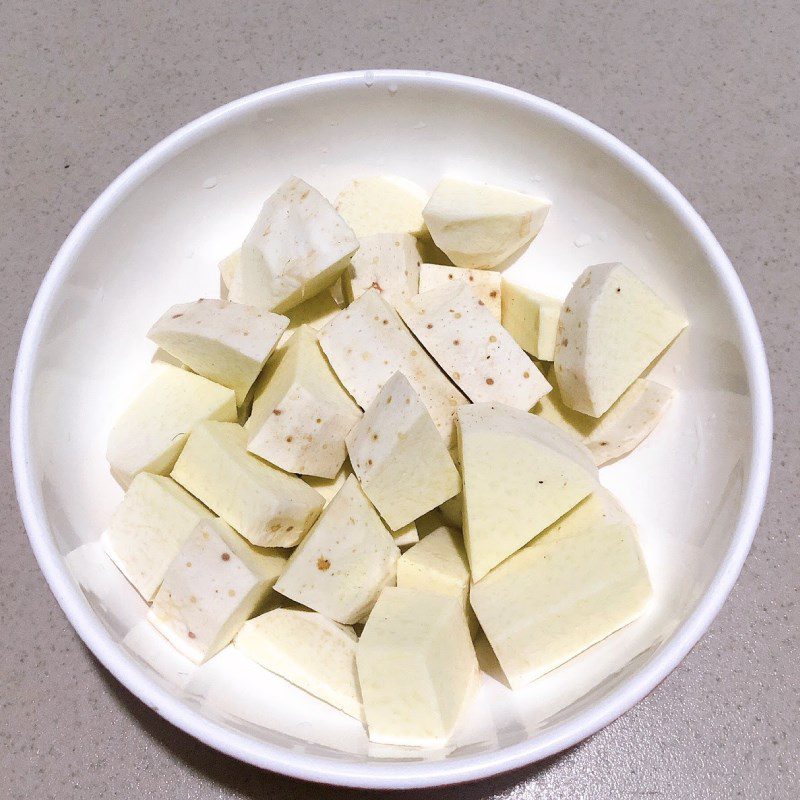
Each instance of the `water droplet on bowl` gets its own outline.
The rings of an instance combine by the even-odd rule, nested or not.
[[[388,87],[388,91],[390,95],[394,95],[398,92],[398,87],[396,83],[390,83]]]
[[[364,79],[365,85],[370,88],[374,83],[374,72],[370,70],[365,72]]]
[[[653,240],[653,234],[651,231],[647,230],[644,235],[647,240]]]
[[[415,129],[423,129],[427,127],[425,122],[418,122],[412,127]]]
[[[542,181],[542,176],[537,174],[533,176],[532,180],[537,183]]]
[[[608,238],[608,233],[605,231],[601,231],[598,235],[598,239],[601,241],[606,241]]]
[[[205,179],[202,185],[204,189],[210,189],[215,188],[218,182],[216,177],[210,177]]]
[[[583,247],[591,243],[592,240],[590,235],[584,233],[577,236],[574,241],[574,245],[577,247]]]

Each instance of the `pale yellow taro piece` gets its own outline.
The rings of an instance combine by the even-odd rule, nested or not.
[[[235,274],[239,266],[241,259],[241,247],[238,247],[231,253],[221,261],[219,262],[218,267],[223,284],[226,290],[229,290]]]
[[[117,480],[126,488],[138,472],[169,474],[193,427],[204,420],[236,421],[236,401],[234,392],[205,378],[178,367],[160,363],[152,365],[142,388],[115,424],[109,436],[107,458]]]
[[[316,330],[320,329],[339,311],[341,307],[334,293],[335,288],[339,285],[338,281],[334,285],[312,296],[285,312],[284,316],[290,320],[288,326],[281,336],[277,346],[283,345],[291,336],[294,331],[303,325],[309,325]],[[224,286],[229,287],[233,276],[239,264],[241,255],[240,247],[219,264]]]
[[[648,287],[620,262],[589,266],[576,281],[565,300],[560,320],[555,353],[555,369],[563,401],[569,408],[594,417],[602,415],[687,325],[685,318],[669,307]]]
[[[534,357],[546,361],[553,361],[559,317],[562,302],[535,291],[513,283],[504,278],[502,289],[502,324],[524,350]]]
[[[168,569],[148,614],[148,619],[181,653],[199,665],[230,643],[242,625],[264,602],[286,562],[286,556],[278,551],[253,547],[221,520],[213,519],[201,522],[183,545]]]
[[[383,592],[367,622],[357,647],[357,667],[370,740],[376,743],[433,747],[444,745],[451,735],[464,709],[472,699],[479,684],[479,668],[460,598],[406,587],[387,587]]]
[[[405,552],[398,561],[397,578],[398,586],[439,592],[458,597],[466,611],[468,604],[470,577],[469,566],[461,534],[452,528],[441,526],[427,535],[424,539]]]
[[[341,625],[316,612],[298,609],[278,608],[247,621],[237,635],[234,643],[237,649],[264,668],[279,675],[317,698],[363,722],[364,718],[356,665],[356,651],[358,638],[351,627]]]
[[[258,308],[223,300],[201,299],[194,302],[172,306],[153,326],[148,333],[148,338],[197,373],[219,384],[234,390],[238,405],[242,404],[247,394],[289,323],[288,318]]]
[[[326,507],[344,484],[346,480],[353,473],[348,459],[345,460],[341,468],[334,478],[322,478],[315,476],[301,476],[303,481],[318,492],[323,498]]]
[[[229,289],[229,300],[256,306],[280,313],[290,309],[334,284],[358,247],[356,236],[339,214],[318,191],[295,176],[282,184],[265,203],[252,229],[242,245],[240,262],[234,273]]]
[[[470,575],[469,565],[461,532],[446,526],[440,526],[404,553],[398,562],[397,575],[397,586],[415,588],[424,591],[432,591],[457,597],[461,602],[465,612],[469,613],[469,597]]]
[[[400,527],[396,530],[390,530],[394,541],[397,546],[403,548],[413,545],[421,540],[419,534],[415,520],[405,525]]]
[[[361,410],[342,387],[320,349],[315,330],[304,325],[295,332],[282,351],[271,360],[257,382],[251,414],[245,425],[249,451],[287,471],[334,479],[346,458],[345,437],[361,417]]]
[[[422,214],[434,241],[456,266],[485,269],[499,265],[526,245],[537,235],[545,221],[551,205],[549,201],[503,188],[452,178],[445,178],[436,187]]]
[[[335,300],[330,289],[326,289],[285,313],[289,320],[289,325],[278,345],[284,345],[295,331],[305,325],[319,331],[341,310],[341,306]]]
[[[435,244],[429,236],[422,236],[417,241],[418,248],[423,263],[428,263],[433,265],[454,266],[445,253],[439,248]]]
[[[501,303],[502,277],[500,273],[490,270],[480,270],[424,263],[420,265],[419,288],[420,294],[445,284],[456,283],[466,283],[475,295],[493,315],[496,319],[501,320]]]
[[[317,522],[292,555],[276,587],[281,594],[342,624],[350,624],[361,621],[370,611],[384,586],[395,583],[396,563],[400,553],[389,532],[361,489],[355,476],[350,476],[332,501],[326,506]]]
[[[350,432],[346,441],[351,464],[366,494],[391,529],[396,530],[408,524],[459,492],[461,483],[459,474],[438,431],[424,405],[405,376],[399,372],[389,379],[366,410],[362,419]]]
[[[326,506],[339,491],[348,477],[354,473],[348,459],[346,459],[341,469],[334,478],[330,479],[311,476],[302,476],[303,480],[323,496]],[[420,540],[419,534],[415,521],[408,524],[395,531],[390,531],[395,543],[399,547],[407,547],[414,544]]]
[[[439,508],[443,518],[447,524],[457,528],[461,528],[463,524],[463,494],[460,493],[441,504]]]
[[[221,517],[253,544],[258,546],[291,547],[299,542],[322,510],[324,499],[299,478],[266,463],[246,450],[246,432],[237,424],[211,422],[198,426],[193,432],[172,472],[172,477]]]
[[[403,554],[398,562],[397,575],[397,586],[415,588],[424,591],[432,591],[457,597],[462,601],[471,633],[476,634],[477,624],[469,604],[470,570],[461,532],[451,527],[439,526]]]
[[[547,376],[553,387],[553,391],[543,398],[535,410],[536,414],[566,430],[590,450],[598,467],[630,453],[653,431],[663,416],[673,396],[673,390],[652,380],[638,378],[600,418],[585,415],[568,408],[562,401],[555,377],[555,371],[552,366]]]
[[[527,411],[551,388],[529,357],[464,283],[442,285],[419,295],[407,303],[398,305],[398,310],[412,332],[442,368],[473,402],[498,402]]]
[[[652,592],[647,571],[639,546],[635,526],[605,490],[600,489],[529,545],[508,559],[471,587],[471,604],[512,688],[519,688],[562,664],[638,617],[643,611]]]
[[[439,511],[444,522],[448,525],[461,529],[463,526],[463,490],[439,506]],[[449,452],[454,462],[461,475],[461,464],[457,446]]]
[[[462,407],[458,416],[461,466],[463,481],[463,531],[473,579],[478,581],[490,570],[530,541],[594,490],[597,485],[597,471],[590,453],[560,428],[534,415],[497,404],[480,404]]]
[[[392,234],[407,233],[417,236],[425,233],[425,225],[422,216],[422,211],[428,198],[427,193],[420,187],[407,179],[391,175],[366,176],[353,181],[339,194],[335,207],[359,238],[384,233]]]
[[[385,383],[398,371],[405,375],[427,409],[448,447],[455,446],[455,426],[454,415],[457,406],[467,402],[466,398],[453,386],[407,329],[394,309],[373,289],[369,289],[326,325],[320,333],[320,345],[341,382],[362,408],[366,408],[373,400]]]
[[[539,310],[538,341],[538,358],[542,361],[552,362],[554,359],[560,319],[561,303],[553,303],[543,302]]]
[[[123,500],[114,512],[109,526],[100,538],[106,553],[145,600],[150,601],[163,580],[165,572],[187,538],[202,519],[213,517],[213,513],[169,477],[140,472],[133,480]]]
[[[411,234],[376,234],[359,238],[360,247],[351,259],[351,263],[342,274],[342,284],[344,299],[348,304],[372,287],[380,292],[390,304],[394,304],[397,300],[409,298],[418,292],[419,282],[420,259],[415,238]]]

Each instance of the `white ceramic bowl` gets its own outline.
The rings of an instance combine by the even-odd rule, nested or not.
[[[20,348],[12,399],[12,446],[18,497],[33,549],[50,586],[75,629],[104,665],[133,693],[171,722],[220,751],[268,769],[311,780],[362,787],[426,786],[481,778],[547,757],[598,731],[654,688],[697,642],[721,607],[745,559],[762,510],[770,463],[771,407],[767,367],[756,323],[738,278],[713,235],[687,201],[649,164],[605,131],[549,102],[504,86],[453,75],[404,70],[327,75],[268,89],[212,112],[168,137],[124,172],[89,209],[59,251],[35,301]],[[430,188],[447,172],[548,196],[554,205],[543,232],[512,270],[520,280],[561,293],[586,264],[621,259],[687,314],[692,326],[658,364],[653,375],[679,392],[662,425],[634,454],[602,470],[602,481],[616,492],[638,522],[656,593],[645,617],[516,694],[489,677],[448,750],[424,752],[370,746],[359,725],[226,650],[201,669],[192,669],[141,621],[145,607],[95,544],[121,494],[108,472],[103,453],[108,430],[153,353],[143,334],[169,304],[218,294],[217,262],[242,241],[264,198],[290,174],[298,174],[332,197],[348,178],[373,172],[395,172]]]

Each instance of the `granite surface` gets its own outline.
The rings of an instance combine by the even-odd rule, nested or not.
[[[711,630],[677,670],[653,693],[617,722],[563,755],[498,779],[437,793],[440,798],[795,798],[800,796],[800,661],[798,629],[799,525],[798,386],[800,277],[798,217],[800,174],[799,9],[796,2],[641,3],[605,2],[429,2],[405,0],[337,3],[295,2],[23,2],[5,0],[0,6],[0,260],[3,288],[0,317],[0,382],[7,397],[19,337],[37,287],[59,245],[91,201],[128,164],[172,130],[219,104],[272,84],[322,72],[369,67],[422,67],[470,74],[517,86],[565,105],[618,135],[665,173],[703,214],[737,268],[762,327],[774,382],[776,429],[772,485],[763,521],[738,584]],[[161,720],[108,676],[73,633],[39,573],[25,536],[14,498],[7,442],[0,444],[0,641],[0,798],[323,798],[358,794],[309,785],[261,772],[209,750]],[[6,401],[0,411],[7,430]]]

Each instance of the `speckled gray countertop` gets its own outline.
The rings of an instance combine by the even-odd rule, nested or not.
[[[494,780],[438,793],[441,798],[795,798],[800,796],[800,654],[798,650],[799,511],[800,273],[800,93],[800,11],[795,0],[656,3],[378,0],[338,3],[296,2],[28,2],[5,0],[0,6],[0,260],[3,279],[0,346],[2,391],[7,395],[21,330],[38,285],[59,245],[93,199],[122,169],[176,127],[225,102],[269,85],[317,73],[367,67],[422,67],[469,74],[507,83],[556,101],[600,124],[639,151],[678,186],[710,224],[740,274],[764,333],[774,384],[776,432],[772,485],[762,524],[738,584],[710,631],[680,667],[653,693],[617,722],[560,757]],[[127,692],[96,662],[68,625],[36,566],[16,507],[6,442],[0,448],[4,477],[0,484],[0,798],[312,798],[344,797],[357,793],[316,787],[261,772],[213,752],[167,724]]]

